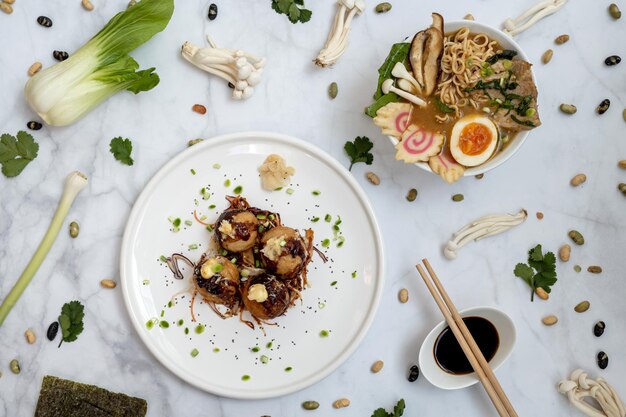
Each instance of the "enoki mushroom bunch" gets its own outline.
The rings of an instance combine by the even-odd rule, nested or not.
[[[581,411],[590,417],[626,417],[626,410],[624,404],[613,387],[601,378],[593,379],[588,377],[588,374],[581,369],[577,369],[570,374],[570,378],[562,381],[558,385],[558,391],[567,396],[570,402]],[[601,409],[596,408],[584,400],[588,397],[594,399],[599,405]]]
[[[363,0],[338,0],[337,3],[339,7],[330,32],[324,47],[320,52],[314,63],[319,66],[324,67],[334,64],[345,51],[348,45],[348,35],[350,31],[350,26],[354,16],[363,12],[365,6]]]
[[[188,61],[199,68],[211,74],[218,76],[232,84],[233,88],[232,98],[238,100],[250,98],[254,91],[254,86],[258,85],[261,81],[262,70],[265,65],[265,59],[257,57],[244,51],[234,49],[218,48],[211,38],[207,37],[210,47],[206,48],[201,48],[192,44],[189,42],[185,42],[182,47],[182,56]]]
[[[456,259],[458,250],[471,241],[477,241],[487,237],[501,233],[511,228],[520,224],[526,220],[527,216],[526,210],[522,210],[516,214],[495,214],[482,217],[468,224],[452,235],[452,239],[448,241],[444,248],[444,254],[447,259]]]
[[[514,19],[510,18],[505,20],[504,25],[504,32],[512,36],[516,35],[527,29],[534,24],[543,18],[552,14],[559,10],[568,0],[543,0],[523,13],[518,17]]]

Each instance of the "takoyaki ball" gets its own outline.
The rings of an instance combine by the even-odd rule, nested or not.
[[[298,275],[305,266],[308,254],[305,242],[299,233],[294,229],[282,226],[278,226],[267,231],[263,236],[261,242],[261,248],[260,252],[266,268],[271,272],[283,278],[292,278]]]
[[[231,252],[242,252],[252,247],[255,243],[258,233],[258,221],[256,217],[253,213],[245,210],[234,209],[225,211],[218,219],[216,223],[216,234],[218,241],[223,248]]]
[[[287,286],[281,281],[275,277],[265,273],[253,276],[250,276],[244,285],[242,293],[242,298],[246,309],[255,317],[259,319],[266,320],[272,319],[284,314],[290,304],[290,295]]]
[[[221,256],[206,259],[194,269],[194,283],[198,291],[205,300],[218,304],[222,304],[232,309],[239,305],[240,300],[239,285],[240,278],[238,270],[234,264],[227,259]]]

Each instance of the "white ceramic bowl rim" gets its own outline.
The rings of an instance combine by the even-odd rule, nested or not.
[[[503,47],[517,51],[520,59],[530,62],[529,58],[516,41],[500,30],[492,26],[474,21],[465,20],[445,22],[445,32],[455,31],[463,27],[468,27],[472,33],[485,33],[490,37],[498,41]],[[466,168],[464,176],[473,176],[485,173],[501,165],[514,155],[521,147],[526,140],[530,132],[529,130],[522,130],[517,135],[513,141],[504,150],[488,161],[476,167]],[[427,162],[420,162],[413,164],[426,171],[433,173]],[[398,143],[398,139],[392,136],[387,136],[394,146]],[[531,68],[532,77],[536,85],[536,78]]]
[[[454,375],[447,373],[441,369],[435,360],[433,352],[435,340],[447,325],[446,320],[441,320],[427,335],[422,344],[419,352],[418,361],[422,375],[432,384],[439,388],[448,390],[464,388],[473,385],[479,381],[474,372],[464,375]],[[496,328],[501,342],[495,355],[489,363],[493,370],[497,369],[504,363],[511,353],[516,340],[516,332],[514,324],[510,317],[500,309],[494,307],[484,306],[478,306],[465,309],[460,311],[462,317],[474,316],[483,317],[489,320]]]

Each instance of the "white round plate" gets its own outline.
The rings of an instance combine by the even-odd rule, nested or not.
[[[310,144],[294,138],[272,133],[249,132],[219,136],[190,147],[161,168],[141,193],[129,217],[121,249],[121,283],[130,317],[141,339],[160,362],[183,380],[208,392],[233,398],[252,399],[275,397],[302,389],[322,379],[343,363],[357,347],[373,320],[382,290],[384,265],[382,243],[377,223],[364,193],[347,170],[331,157]],[[185,280],[176,280],[160,257],[180,252],[197,262],[212,234],[194,219],[194,210],[210,224],[228,205],[224,197],[233,194],[236,186],[244,187],[242,194],[251,205],[281,213],[282,223],[301,230],[311,227],[315,233],[315,245],[329,257],[327,264],[315,253],[309,268],[308,280],[312,287],[303,290],[303,304],[298,303],[276,320],[277,326],[265,326],[266,336],[258,326],[253,331],[236,317],[222,320],[197,296],[194,308],[199,322],[192,323],[189,307],[191,297],[189,293],[181,295],[168,308],[168,303],[174,294],[188,288],[190,268],[185,268]],[[257,169],[269,153],[281,154],[296,171],[289,186],[279,191],[269,192],[262,190]],[[341,240],[332,229],[341,215],[340,231],[346,241],[341,248],[336,246]],[[181,218],[182,223],[178,232],[174,232],[169,219]],[[204,200],[199,191],[205,186],[211,197]],[[195,333],[198,323],[206,326],[201,333]],[[327,238],[331,244],[326,248],[321,244]],[[146,324],[150,321],[157,323],[150,330]],[[330,222],[324,221],[327,213],[333,218]],[[168,322],[168,328],[160,327],[162,321]],[[194,357],[190,354],[195,348],[199,353]],[[328,336],[322,337],[321,331],[328,331]]]

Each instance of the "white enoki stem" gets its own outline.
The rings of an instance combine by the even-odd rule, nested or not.
[[[362,0],[339,0],[337,3],[339,7],[334,20],[333,25],[323,48],[314,61],[317,66],[325,67],[334,64],[345,51],[347,49],[349,32],[351,23],[355,15],[360,14],[364,8],[364,4]]]
[[[588,374],[581,369],[577,369],[570,374],[570,378],[559,382],[558,387],[558,391],[567,396],[570,402],[577,408],[589,417],[626,417],[626,409],[623,402],[615,390],[604,379],[600,378],[594,379],[588,378]],[[594,407],[589,403],[585,401],[586,396],[592,398],[600,405],[601,411]]]
[[[504,23],[504,32],[512,36],[514,36],[529,28],[540,20],[558,11],[568,0],[545,0],[540,2],[523,13],[518,17],[514,19],[506,19]]]
[[[478,241],[487,237],[493,236],[501,233],[524,222],[527,217],[527,211],[522,209],[518,214],[497,214],[484,216],[468,224],[453,234],[452,239],[448,241],[443,250],[445,257],[449,259],[456,259],[458,250],[471,241]]]

